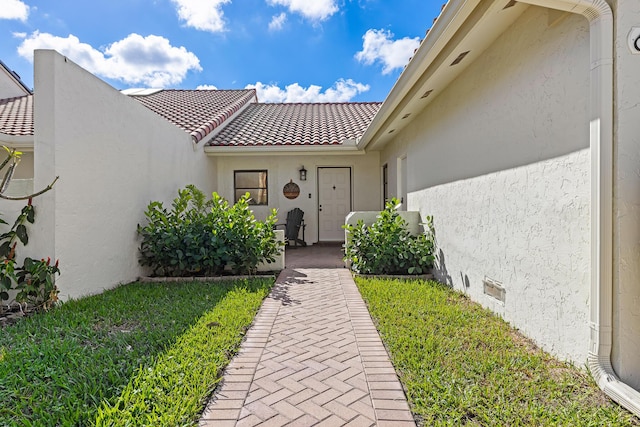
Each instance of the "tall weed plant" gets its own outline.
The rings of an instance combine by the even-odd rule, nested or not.
[[[18,241],[25,247],[29,241],[26,223],[33,224],[35,220],[35,209],[30,198],[28,204],[24,206],[11,228],[0,235],[0,302],[8,301],[10,297],[10,291],[14,291],[15,298],[6,305],[16,303],[33,307],[39,310],[47,310],[53,307],[58,301],[59,290],[55,284],[55,275],[60,273],[58,260],[52,263],[50,258],[37,260],[30,257],[25,257],[21,266],[17,260],[17,249]],[[9,224],[0,218],[0,226]],[[0,312],[4,311],[2,305],[0,305]]]
[[[425,232],[417,235],[412,235],[408,230],[406,221],[398,213],[399,200],[394,198],[385,204],[385,209],[378,215],[375,223],[368,227],[361,219],[354,225],[347,225],[343,226],[348,233],[348,237],[345,252],[345,260],[350,262],[352,270],[360,274],[424,274],[433,266],[435,241],[433,227],[432,218],[428,216],[425,224]]]
[[[161,202],[154,201],[149,204],[145,213],[148,221],[147,225],[138,227],[138,232],[142,239],[140,250],[140,261],[141,265],[150,267],[154,275],[178,277],[221,275],[226,269],[238,274],[253,274],[261,261],[272,262],[282,246],[275,239],[273,228],[277,220],[275,210],[263,221],[257,221],[249,207],[249,194],[244,194],[236,204],[231,205],[217,193],[213,193],[212,198],[207,200],[203,192],[189,184],[185,189],[179,190],[178,196],[172,203],[171,209],[167,210]]]

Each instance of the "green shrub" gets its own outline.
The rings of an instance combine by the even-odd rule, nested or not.
[[[253,274],[261,261],[273,262],[281,246],[276,242],[273,227],[277,220],[275,209],[264,222],[257,221],[249,208],[249,193],[245,194],[235,205],[231,205],[215,192],[211,200],[206,200],[205,195],[192,184],[183,189],[179,191],[170,211],[166,210],[161,202],[151,202],[145,213],[149,223],[145,226],[138,226],[138,232],[142,237],[140,264],[151,267],[154,275],[173,276],[207,276],[220,275],[226,267],[235,273]]]
[[[22,304],[28,304],[38,309],[47,310],[55,305],[58,300],[58,290],[55,284],[55,275],[60,273],[57,260],[52,265],[51,258],[37,260],[26,256],[21,267],[17,262],[16,248],[18,239],[25,247],[29,242],[26,223],[34,224],[35,218],[35,209],[30,198],[28,203],[21,211],[11,228],[0,235],[0,301],[9,300],[10,296],[9,291],[17,291],[15,302]],[[9,225],[6,221],[0,219],[0,224]]]
[[[395,198],[385,204],[385,209],[378,215],[375,223],[370,226],[365,225],[361,219],[354,225],[345,225],[349,238],[346,245],[345,260],[350,261],[352,271],[363,274],[422,274],[432,267],[434,259],[433,253],[434,245],[432,218],[427,216],[426,232],[415,236],[411,235],[407,229],[407,225],[397,211],[399,201]]]

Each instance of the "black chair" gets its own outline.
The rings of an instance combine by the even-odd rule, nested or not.
[[[304,247],[306,246],[305,238],[304,235],[306,226],[303,219],[304,213],[301,209],[295,208],[287,213],[286,223],[282,224],[276,224],[273,228],[284,227],[286,244],[290,246],[292,242],[296,248],[299,244]],[[302,239],[299,238],[300,229],[302,229]]]

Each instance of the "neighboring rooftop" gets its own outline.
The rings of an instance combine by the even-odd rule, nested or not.
[[[380,107],[381,103],[309,103],[271,104],[257,103],[249,105],[244,111],[222,129],[207,145],[212,146],[264,146],[287,145],[339,145],[348,140],[356,140],[361,137],[369,124]]]
[[[4,99],[0,99],[0,134],[15,136],[33,136],[34,132],[33,121],[33,95],[27,95],[18,97]]]
[[[247,104],[256,101],[256,93],[254,89],[247,90],[150,90],[146,92],[134,92],[129,95],[153,111],[187,132],[191,135],[195,143],[201,140]]]
[[[361,137],[382,103],[327,103],[267,104],[255,102],[255,90],[149,90],[128,95],[190,134],[196,142],[200,141],[237,112],[241,111],[231,122],[227,122],[207,145],[212,146],[332,146],[341,145],[348,141],[354,141]],[[33,95],[0,99],[0,134],[15,136],[33,136]]]

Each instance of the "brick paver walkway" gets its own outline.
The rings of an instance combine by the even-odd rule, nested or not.
[[[404,393],[365,305],[348,270],[343,268],[320,269],[284,269],[271,293],[262,306],[239,352],[225,372],[222,384],[207,407],[200,422],[200,427],[253,426],[372,426],[415,427]]]

